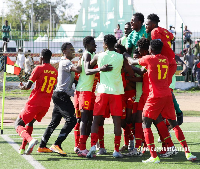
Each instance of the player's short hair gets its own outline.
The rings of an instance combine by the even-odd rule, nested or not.
[[[43,49],[41,52],[42,57],[43,55],[44,60],[50,60],[52,55],[52,52],[48,49]]]
[[[115,49],[116,48],[120,49],[121,54],[124,54],[122,53],[126,52],[126,48],[122,45],[118,43],[116,43],[115,45]]]
[[[90,36],[86,36],[83,40],[83,45],[86,50],[86,45],[89,44],[93,39],[94,41],[94,37]]]
[[[67,42],[66,42],[62,44],[61,49],[62,52],[67,49],[68,44],[69,45],[73,45],[71,43]]]
[[[104,43],[109,47],[114,47],[114,46],[117,42],[116,37],[114,35],[108,34],[109,35],[105,35],[104,38]]]
[[[125,25],[131,26],[131,23],[129,22],[128,21]]]
[[[163,46],[163,42],[159,39],[155,39],[150,41],[150,45],[152,50],[158,52],[156,53],[160,53],[162,49]]]
[[[132,15],[137,18],[139,18],[137,19],[143,23],[144,21],[144,15],[141,13],[136,13]]]
[[[147,17],[147,19],[157,24],[159,24],[157,23],[161,21],[160,20],[158,16],[159,15],[157,15],[153,13],[151,15],[150,13]]]
[[[150,45],[150,41],[146,38],[142,38],[137,42],[137,46],[144,50],[148,50]]]

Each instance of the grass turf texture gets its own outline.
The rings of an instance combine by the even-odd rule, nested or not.
[[[117,169],[142,168],[148,167],[153,168],[191,168],[189,169],[195,168],[195,169],[200,167],[200,161],[192,162],[186,160],[184,152],[180,151],[177,155],[169,158],[160,158],[161,162],[160,164],[144,164],[140,161],[148,159],[150,156],[149,152],[147,152],[141,157],[127,157],[120,159],[116,159],[112,157],[112,153],[114,149],[114,143],[113,125],[105,125],[105,146],[107,150],[108,154],[91,159],[83,158],[79,157],[73,152],[74,144],[74,137],[73,132],[69,135],[67,139],[63,142],[62,147],[65,152],[67,152],[67,157],[63,157],[55,153],[43,154],[36,152],[38,145],[36,145],[31,155],[36,160],[40,163],[46,168],[50,169],[65,168],[76,168],[80,169],[85,168],[94,169],[98,168],[99,169],[107,168],[111,169],[113,168]],[[34,168],[23,158],[6,142],[0,136],[0,168],[13,168],[17,169]],[[199,144],[200,136],[200,131],[199,133],[200,123],[184,123],[181,127],[183,131],[191,131],[189,132],[184,132],[187,141],[191,151],[195,155],[200,159],[200,142]],[[6,126],[4,130],[4,134],[10,134],[9,137],[15,141],[20,147],[22,139],[17,135],[12,135],[16,133],[13,127],[8,127]],[[47,126],[34,126],[33,137],[38,139],[39,141]],[[54,132],[49,141],[47,146],[49,147],[53,144],[57,137],[59,133],[62,126],[61,124]],[[180,145],[175,137],[173,130],[171,133],[173,142],[174,142],[176,147],[180,150],[181,146]],[[157,133],[154,133],[156,147],[161,148],[161,144],[157,143],[158,135]],[[87,149],[91,148],[90,147],[90,137],[87,143]],[[155,127],[152,127],[153,132],[157,132],[156,131]],[[121,146],[123,145],[123,135],[122,137]]]

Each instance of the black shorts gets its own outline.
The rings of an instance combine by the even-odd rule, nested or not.
[[[3,37],[3,41],[8,42],[9,42],[9,38],[5,37]]]

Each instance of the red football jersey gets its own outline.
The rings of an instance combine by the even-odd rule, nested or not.
[[[49,107],[50,105],[50,103],[53,92],[54,87],[57,83],[57,79],[58,73],[56,69],[50,64],[46,64],[45,62],[45,64],[35,67],[31,74],[30,78],[28,79],[31,80],[33,82],[35,82],[35,86],[30,95],[27,104],[28,104],[32,106],[36,106]]]
[[[171,95],[171,92],[169,88],[168,81],[168,71],[169,63],[167,57],[164,56],[160,54],[156,55],[146,55],[139,59],[139,64],[146,67],[149,81],[149,97],[162,97],[166,96]]]
[[[161,40],[163,43],[163,47],[161,53],[163,55],[167,57],[169,62],[169,63],[173,63],[173,61],[175,58],[175,54],[171,48],[171,40],[174,38],[172,33],[171,33],[167,30],[163,28],[159,27],[155,28],[151,31],[151,38],[152,40],[157,39],[161,39]]]
[[[148,72],[147,72],[145,73],[144,73],[143,77],[143,81],[142,92],[146,94],[149,94],[149,83]]]

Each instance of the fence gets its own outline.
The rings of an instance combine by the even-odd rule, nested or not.
[[[102,34],[102,32],[95,32],[94,30],[88,31],[78,31],[74,32],[70,31],[51,31],[53,32],[45,31],[36,31],[32,32],[28,31],[17,31],[13,30],[11,33],[10,40],[15,42],[16,44],[15,50],[16,52],[19,47],[22,47],[24,51],[31,50],[32,53],[38,53],[44,48],[49,48],[52,52],[53,53],[61,53],[60,46],[65,42],[71,42],[74,47],[76,52],[79,49],[83,49],[83,45],[82,42],[84,37],[87,36],[92,36],[94,37],[97,44],[97,52],[103,51],[103,35],[108,34],[115,34],[112,32],[106,32]],[[178,33],[178,36],[175,41],[175,53],[178,54],[182,51],[182,40],[181,35],[182,34]],[[194,47],[196,39],[200,39],[200,33],[194,31],[191,38],[193,42],[191,47]],[[9,45],[10,41],[8,44],[8,48],[12,48],[14,47]],[[2,50],[2,46],[0,43],[0,50]],[[14,52],[13,48],[11,51]]]

